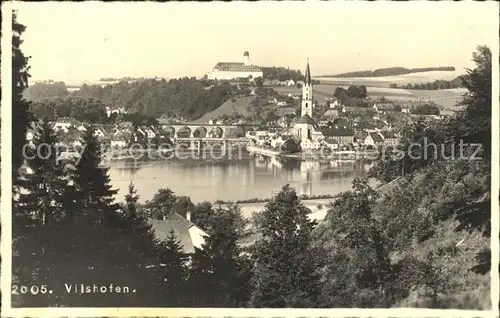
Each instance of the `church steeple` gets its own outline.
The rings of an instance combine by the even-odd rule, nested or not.
[[[307,63],[305,75],[305,81],[302,89],[301,116],[308,115],[312,118],[312,110],[314,106],[313,103],[313,90],[310,69],[309,64],[309,60],[307,60]]]
[[[310,68],[309,63],[309,59],[307,59],[307,62],[305,76],[305,83],[307,84],[311,84],[312,80],[311,79]]]

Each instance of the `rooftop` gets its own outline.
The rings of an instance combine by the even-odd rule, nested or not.
[[[382,136],[386,139],[391,138],[397,138],[397,137],[393,131],[381,131]]]
[[[307,114],[305,114],[295,123],[300,124],[307,124],[316,125],[316,124],[312,118]]]
[[[379,143],[385,142],[384,141],[384,140],[381,134],[376,132],[373,132],[369,134],[374,141],[374,142]]]
[[[259,67],[254,65],[245,65],[244,63],[226,62],[220,62],[215,65],[214,69],[218,71],[224,71],[245,72],[260,72],[263,70]]]
[[[325,127],[321,127],[321,131],[325,137],[331,137],[350,136],[354,136],[354,130],[342,127],[328,126],[323,126]]]
[[[157,238],[162,241],[166,240],[170,234],[172,229],[177,239],[180,243],[183,249],[184,253],[189,254],[195,251],[192,238],[189,229],[196,225],[190,221],[180,215],[176,213],[172,213],[164,220],[159,220],[149,219],[148,222],[152,227]]]
[[[339,113],[338,110],[331,109],[327,110],[324,114],[323,117],[327,118],[328,117],[339,117]]]

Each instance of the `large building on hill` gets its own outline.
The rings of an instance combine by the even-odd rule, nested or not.
[[[230,80],[240,78],[247,78],[251,76],[252,78],[263,77],[263,73],[262,68],[255,65],[251,65],[249,61],[249,53],[247,50],[244,54],[244,61],[240,63],[236,62],[221,62],[217,63],[213,69],[214,70],[207,75],[208,79],[226,80]]]

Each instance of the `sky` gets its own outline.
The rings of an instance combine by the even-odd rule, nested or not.
[[[87,2],[83,3],[25,2],[14,2],[19,21],[27,27],[23,35],[22,51],[31,57],[30,61],[32,80],[62,80],[69,84],[97,80],[102,77],[163,77],[202,76],[210,71],[217,62],[243,62],[243,51],[249,51],[251,64],[262,66],[281,66],[304,71],[308,57],[313,76],[397,66],[412,68],[441,66],[472,67],[471,56],[477,45],[498,46],[498,4],[491,2],[409,2],[403,3],[354,1],[350,2],[334,1],[330,2],[306,1],[306,2],[150,3],[129,2],[117,3]]]

